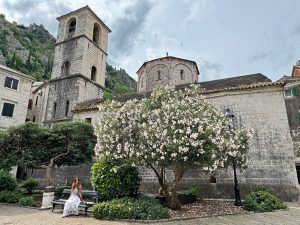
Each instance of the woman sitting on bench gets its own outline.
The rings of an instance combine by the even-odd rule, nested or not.
[[[69,198],[66,202],[64,206],[64,210],[62,216],[63,217],[65,217],[71,215],[78,215],[78,207],[80,203],[82,200],[82,186],[78,178],[74,178],[71,189],[71,194]]]

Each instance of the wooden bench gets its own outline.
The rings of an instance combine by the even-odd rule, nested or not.
[[[85,216],[87,214],[87,210],[91,207],[96,203],[98,202],[98,193],[96,191],[86,190],[82,190],[82,195],[85,196],[89,196],[93,197],[94,201],[93,202],[85,201],[80,202],[79,207],[84,208],[85,212]],[[52,209],[52,213],[57,205],[61,205],[63,210],[66,201],[68,200],[66,199],[54,199],[52,202],[53,207]],[[64,189],[63,194],[64,195],[70,195],[71,193],[71,189]]]

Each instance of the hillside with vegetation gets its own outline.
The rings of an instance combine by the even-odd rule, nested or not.
[[[15,22],[10,22],[6,20],[4,15],[0,13],[0,64],[4,64],[9,67],[34,77],[38,81],[46,81],[50,79],[52,66],[55,42],[55,38],[41,25],[33,24],[29,26],[20,25]],[[124,69],[117,69],[107,64],[105,85],[108,90],[106,92],[104,97],[109,98],[113,96],[132,92],[136,92],[137,82],[129,76]]]

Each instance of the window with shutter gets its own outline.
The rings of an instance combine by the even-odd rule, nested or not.
[[[298,88],[297,87],[293,87],[291,90],[292,97],[293,96],[298,96]]]
[[[6,77],[4,86],[11,89],[17,90],[18,88],[19,80],[9,77]]]
[[[2,114],[2,116],[13,117],[14,108],[14,104],[9,103],[5,102],[3,105]]]

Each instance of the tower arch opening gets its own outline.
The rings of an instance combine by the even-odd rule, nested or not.
[[[71,34],[75,32],[76,28],[76,18],[71,18],[68,24],[69,24],[68,27],[68,33]]]
[[[69,61],[65,61],[62,66],[61,69],[62,76],[68,76],[70,71],[70,62]]]
[[[93,34],[93,41],[95,44],[99,46],[100,44],[101,29],[98,23],[94,23]]]

